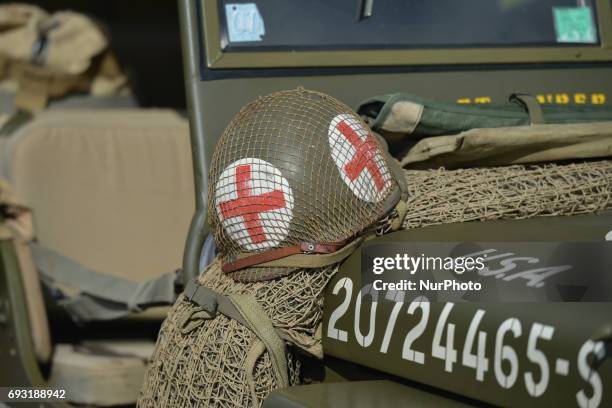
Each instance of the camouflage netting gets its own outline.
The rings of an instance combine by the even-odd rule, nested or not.
[[[408,210],[403,225],[404,229],[448,223],[502,219],[521,219],[538,216],[573,215],[591,213],[612,207],[612,160],[599,161],[562,165],[537,165],[527,166],[519,165],[499,167],[450,170],[406,170],[406,178],[410,193],[408,201]]]
[[[243,325],[220,314],[211,320],[193,318],[185,326],[185,321],[200,308],[181,297],[177,301],[162,326],[152,361],[145,379],[138,406],[143,407],[193,407],[246,407],[259,406],[270,392],[278,386],[272,374],[271,359],[266,351],[258,361],[253,371],[256,398],[252,394],[245,365],[249,349],[256,339],[255,335]],[[222,273],[218,260],[210,265],[200,279],[200,284],[224,294],[252,293],[270,318],[282,339],[318,357],[323,356],[318,333],[322,319],[323,290],[337,269],[337,265],[319,269],[303,270],[275,280],[253,283],[239,283]],[[299,365],[289,356],[290,385],[299,383]]]
[[[513,219],[543,216],[584,214],[611,208],[612,160],[567,165],[515,166],[447,171],[442,170],[405,171],[410,190],[409,209],[404,225],[405,229],[437,224],[479,220]],[[197,319],[198,307],[181,297],[172,309],[163,325],[139,400],[139,407],[258,407],[272,390],[278,386],[272,373],[270,356],[265,351],[255,365],[251,382],[245,364],[248,351],[256,339],[251,331],[237,322],[220,315],[211,320]],[[199,283],[222,293],[252,293],[271,319],[274,326],[285,341],[316,356],[321,356],[320,340],[317,331],[321,324],[324,287],[336,271],[338,266],[321,269],[300,270],[284,277],[256,283],[237,283],[222,273],[217,259],[207,270]],[[300,383],[299,365],[293,357],[288,357],[290,384]]]

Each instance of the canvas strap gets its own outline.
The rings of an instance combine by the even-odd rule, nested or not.
[[[530,124],[533,125],[544,124],[545,122],[543,113],[540,105],[535,97],[531,95],[527,94],[517,93],[513,93],[509,98],[510,102],[515,102],[522,106],[527,112],[529,116]]]
[[[34,261],[41,275],[43,282],[57,295],[59,305],[65,309],[75,321],[80,322],[115,319],[156,306],[172,305],[176,299],[176,290],[180,273],[167,273],[143,282],[134,282],[90,269],[67,257],[32,242],[30,246]],[[78,291],[76,295],[68,295],[65,289],[72,289]]]
[[[261,307],[253,295],[249,294],[242,294],[224,295],[201,285],[194,279],[187,284],[184,291],[184,296],[190,301],[198,305],[213,317],[219,313],[238,322],[251,330],[264,345],[270,356],[273,371],[279,387],[289,386],[285,344],[274,328],[271,321],[266,313]],[[262,349],[255,353],[256,347],[251,349],[245,365],[250,366],[263,351]],[[252,376],[252,366],[249,372]]]

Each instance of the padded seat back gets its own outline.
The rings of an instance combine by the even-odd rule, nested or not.
[[[180,266],[183,248],[194,207],[194,197],[188,122],[170,110],[120,110],[70,111],[50,111],[43,113],[5,140],[0,155],[1,172],[13,185],[16,191],[33,209],[36,234],[41,244],[75,260],[89,268],[138,282],[174,270]]]

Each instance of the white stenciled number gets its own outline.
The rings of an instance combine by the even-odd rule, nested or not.
[[[596,342],[588,339],[581,348],[578,354],[578,367],[579,373],[582,379],[588,382],[591,388],[590,398],[585,390],[580,390],[576,395],[577,402],[580,408],[595,408],[599,406],[601,402],[603,393],[601,377],[598,372],[589,365],[589,355],[594,354],[597,360],[603,359],[605,356],[605,348],[604,343],[600,341]]]
[[[363,347],[369,347],[373,340],[375,332],[375,322],[378,297],[378,292],[374,289],[372,284],[364,286],[357,297],[355,309],[354,330],[357,342]],[[370,311],[369,327],[367,335],[364,336],[361,331],[360,325],[360,321],[362,309],[361,305],[363,297],[369,295],[372,299]]]
[[[394,306],[391,313],[385,332],[381,346],[380,352],[386,354],[388,350],[389,345],[395,325],[396,325],[397,317],[400,311],[404,304],[404,292],[400,291],[390,290],[386,294],[385,299],[391,301],[395,302]]]
[[[416,309],[421,309],[421,317],[418,323],[407,334],[404,341],[402,353],[402,358],[409,361],[413,361],[419,364],[424,364],[425,358],[424,353],[412,349],[411,347],[413,342],[422,335],[426,327],[429,315],[430,306],[429,301],[425,296],[419,296],[411,302],[406,313],[413,315]]]
[[[449,302],[445,306],[442,311],[439,318],[434,334],[432,346],[432,356],[438,358],[445,360],[445,371],[452,372],[452,366],[457,360],[457,351],[453,348],[455,324],[448,323],[446,330],[446,345],[445,347],[441,345],[442,337],[448,316],[454,305],[455,304]]]
[[[532,362],[539,366],[540,375],[540,379],[536,384],[533,372],[527,372],[524,376],[526,388],[529,394],[533,397],[540,397],[546,390],[550,376],[550,370],[548,361],[545,354],[540,350],[537,349],[537,342],[539,338],[546,340],[551,340],[554,333],[554,328],[551,326],[545,325],[538,323],[534,323],[529,336],[527,348],[527,358]]]
[[[478,309],[471,322],[469,327],[464,345],[462,357],[462,364],[467,367],[474,368],[476,371],[476,378],[479,382],[484,380],[484,374],[489,368],[489,360],[485,355],[487,333],[483,331],[478,332],[478,327],[485,313],[483,309]],[[476,352],[474,355],[472,352],[474,345],[474,341],[478,333],[478,338],[476,348]]]
[[[341,304],[334,310],[330,317],[328,325],[327,336],[330,338],[345,342],[348,340],[348,335],[347,331],[338,329],[335,327],[337,322],[346,312],[349,306],[352,294],[353,287],[353,283],[350,278],[344,277],[337,282],[333,289],[333,294],[337,295],[341,289],[345,289],[345,298]]]
[[[518,358],[516,352],[508,345],[504,345],[504,339],[506,334],[511,331],[514,337],[519,337],[522,333],[521,325],[519,320],[515,318],[508,318],[499,326],[496,336],[495,346],[494,369],[495,375],[499,385],[505,388],[511,388],[514,384],[518,375]],[[508,375],[505,374],[502,368],[502,361],[506,360],[510,366],[510,371]]]

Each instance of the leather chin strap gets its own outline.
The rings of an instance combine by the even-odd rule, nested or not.
[[[297,255],[327,255],[335,253],[345,246],[345,242],[321,243],[311,243],[303,242],[297,245],[270,250],[266,252],[243,256],[222,265],[222,271],[226,273],[233,272],[237,270],[252,266],[279,266],[270,264],[275,261]]]
[[[264,267],[309,268],[317,268],[327,266],[341,261],[346,258],[366,239],[374,233],[370,233],[361,236],[347,243],[347,241],[327,243],[311,243],[303,242],[294,246],[275,249],[260,253],[252,254],[239,255],[222,265],[222,272],[228,273],[252,266]],[[399,200],[392,211],[394,212],[395,216],[389,226],[389,230],[394,231],[400,228],[407,209],[407,205],[403,200]]]

